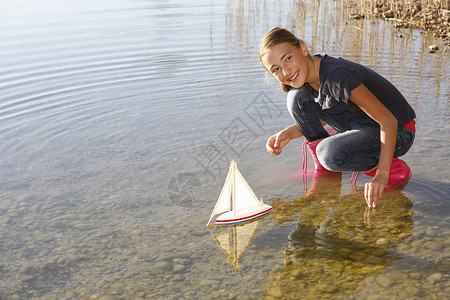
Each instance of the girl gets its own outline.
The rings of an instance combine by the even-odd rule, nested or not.
[[[287,105],[295,124],[282,130],[269,138],[266,145],[267,151],[273,155],[279,155],[284,147],[294,138],[305,136],[318,169],[341,172],[346,171],[361,171],[374,178],[365,185],[364,196],[369,207],[376,207],[381,200],[384,189],[393,187],[411,176],[410,170],[405,162],[396,158],[406,153],[412,145],[415,135],[415,113],[403,96],[389,81],[369,68],[341,58],[336,58],[325,55],[317,55],[311,56],[305,43],[297,38],[288,30],[276,27],[262,38],[259,48],[259,58],[264,66],[281,84],[283,91],[288,92]],[[323,127],[326,123],[340,133],[332,136]]]

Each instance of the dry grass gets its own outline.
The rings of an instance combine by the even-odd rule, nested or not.
[[[350,5],[353,9],[355,13],[349,16],[355,18],[367,16],[373,16],[386,19],[391,21],[395,21],[397,27],[408,27],[421,28],[425,30],[433,31],[435,35],[445,39],[450,38],[450,0],[350,0]]]

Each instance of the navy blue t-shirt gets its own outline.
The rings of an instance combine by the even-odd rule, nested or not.
[[[319,92],[313,93],[316,102],[320,104],[323,110],[327,110],[328,113],[342,115],[352,122],[353,121],[363,124],[377,126],[379,125],[365,113],[355,104],[349,100],[350,92],[362,83],[366,86],[369,91],[390,111],[398,121],[398,128],[402,130],[408,122],[416,117],[415,112],[397,88],[381,75],[366,67],[356,63],[340,58],[331,57],[326,55],[315,55],[321,59],[319,74],[320,80],[320,85]]]

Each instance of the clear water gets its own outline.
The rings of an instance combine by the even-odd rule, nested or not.
[[[352,8],[343,8],[339,1],[221,1],[63,1],[10,1],[0,3],[0,154],[0,299],[212,299],[304,298],[393,299],[445,298],[449,293],[449,198],[450,190],[448,150],[449,142],[449,81],[448,52],[428,53],[428,45],[437,44],[444,50],[443,41],[413,30],[395,31],[393,24],[369,19],[356,21],[346,18]],[[410,102],[418,116],[416,143],[405,157],[414,175],[403,190],[387,193],[383,204],[375,211],[367,211],[361,190],[367,178],[361,175],[355,188],[348,183],[351,173],[315,183],[318,187],[311,192],[311,177],[306,186],[298,174],[301,167],[301,139],[292,142],[278,158],[265,153],[265,140],[274,132],[292,123],[284,105],[285,95],[265,73],[256,56],[259,39],[268,30],[277,25],[290,28],[309,43],[314,52],[328,52],[370,66],[396,84]],[[258,226],[239,260],[239,275],[205,226],[220,191],[231,159],[236,160],[239,168],[257,195],[275,208]]]

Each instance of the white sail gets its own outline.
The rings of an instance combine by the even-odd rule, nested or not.
[[[214,216],[221,213],[226,212],[231,210],[232,198],[231,200],[232,195],[232,191],[233,185],[232,180],[235,167],[235,162],[234,164],[232,163],[229,169],[225,182],[218,200],[208,222],[209,225],[211,221]]]
[[[270,206],[264,204],[263,201],[258,199],[237,168],[236,163],[232,160],[229,171],[220,195],[209,220],[207,226],[212,225],[211,222],[216,215],[217,217],[214,223],[217,225],[228,225],[242,223],[266,214],[272,209]]]
[[[218,214],[223,212],[230,211],[231,207],[231,203],[230,199],[231,199],[232,186],[231,179],[227,178],[220,196],[218,200],[215,208],[213,212],[214,214]]]
[[[234,184],[235,190],[235,197],[236,197],[234,202],[233,211],[236,213],[242,210],[247,210],[253,208],[258,208],[262,205],[258,199],[241,174],[237,168],[235,168],[235,180]]]

